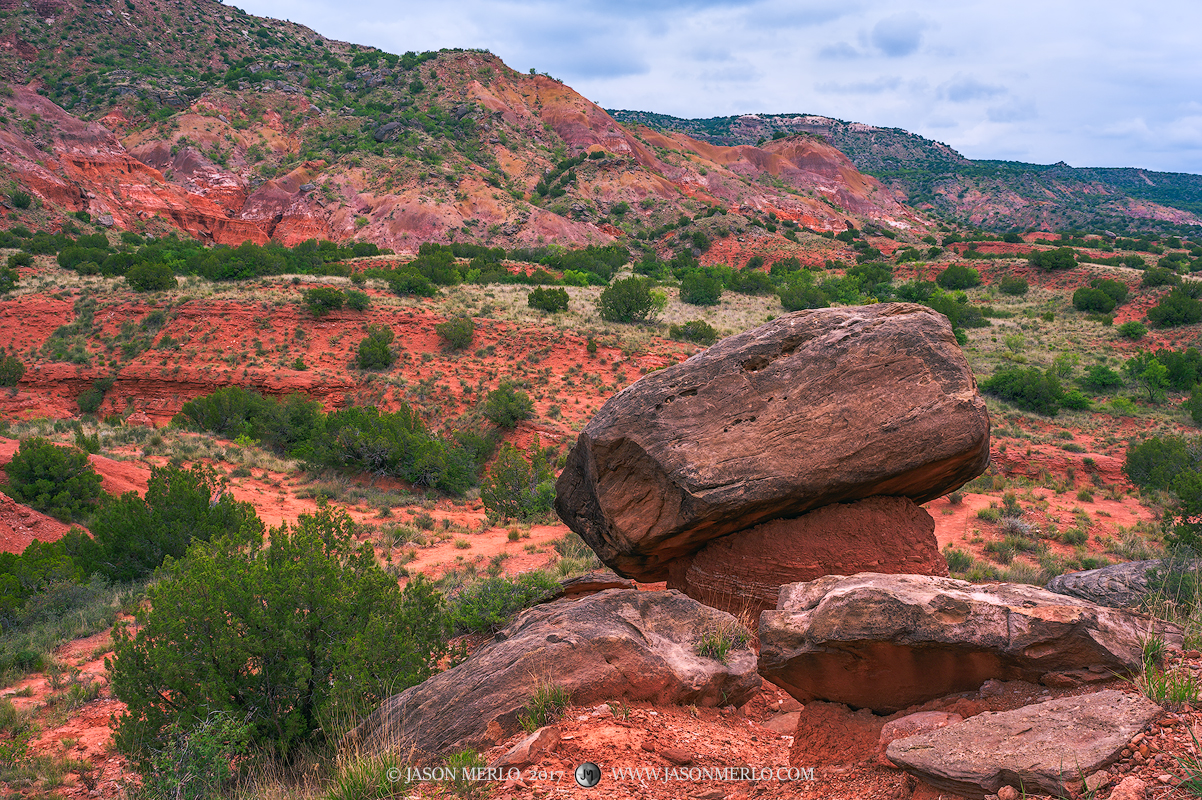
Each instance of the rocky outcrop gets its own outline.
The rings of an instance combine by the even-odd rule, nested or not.
[[[921,711],[887,721],[881,729],[878,742],[878,762],[888,766],[893,766],[892,762],[888,761],[886,753],[888,746],[894,741],[941,729],[962,722],[964,718],[959,714],[943,711]]]
[[[1039,681],[1045,674],[1094,669],[1122,675],[1142,667],[1142,642],[1150,636],[1164,636],[1170,647],[1181,648],[1182,636],[1179,627],[1145,616],[1100,606],[1022,584],[977,585],[942,577],[865,573],[849,577],[831,576],[782,588],[778,608],[760,616],[760,674],[803,702],[818,698],[889,713],[951,693],[974,689],[987,679]]]
[[[424,758],[472,747],[497,744],[520,729],[519,717],[536,692],[551,685],[562,689],[576,706],[621,699],[662,704],[684,703],[708,706],[744,704],[761,685],[752,651],[745,646],[732,648],[723,661],[698,655],[700,638],[708,632],[733,632],[742,629],[731,615],[706,607],[675,591],[610,590],[578,599],[563,599],[528,609],[469,660],[385,701],[351,734],[354,740],[369,747],[389,747]]]
[[[1149,576],[1165,569],[1165,562],[1159,559],[1122,563],[1096,569],[1063,574],[1055,577],[1045,587],[1050,591],[1087,600],[1102,605],[1119,608],[1136,607],[1147,597],[1150,591]],[[1197,569],[1196,563],[1173,565],[1180,569],[1193,571]]]
[[[577,597],[590,594],[609,589],[633,589],[637,588],[634,582],[619,576],[609,570],[601,570],[580,575],[565,579],[560,582],[560,587],[552,598],[567,597]]]
[[[556,511],[616,572],[642,581],[666,579],[671,561],[693,553],[710,540],[778,518],[795,517],[821,506],[879,495],[903,496],[921,503],[948,493],[982,472],[988,460],[989,425],[984,402],[945,317],[919,305],[892,304],[800,311],[724,340],[683,363],[651,374],[610,399],[583,430],[557,483]]]
[[[948,575],[948,568],[934,535],[934,521],[929,514],[906,497],[873,497],[853,503],[825,506],[794,519],[771,521],[733,535],[711,540],[698,553],[673,561],[669,568],[668,587],[680,589],[697,600],[738,615],[748,614],[755,620],[763,610],[775,609],[781,585],[812,580],[825,575],[869,572]]]
[[[938,789],[973,798],[983,798],[1008,785],[1024,791],[1070,797],[1070,785],[1116,760],[1129,740],[1162,712],[1160,707],[1143,696],[1110,690],[1082,696],[1061,698],[1002,713],[984,713],[950,727],[893,741],[886,750],[888,759]]]

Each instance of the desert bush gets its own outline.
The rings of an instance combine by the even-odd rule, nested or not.
[[[717,341],[719,333],[710,325],[704,321],[694,320],[682,324],[670,326],[670,338],[702,344],[708,346]]]
[[[1137,321],[1131,320],[1120,325],[1116,330],[1121,337],[1132,340],[1138,340],[1147,334],[1147,329],[1144,325]]]
[[[162,291],[177,287],[177,281],[171,268],[164,264],[140,263],[129,267],[125,274],[125,278],[130,287],[139,292]]]
[[[22,361],[13,354],[6,354],[0,357],[0,387],[9,387],[16,386],[26,370]]]
[[[1063,391],[1058,379],[1053,374],[1032,367],[1027,369],[1011,368],[1000,370],[991,377],[980,384],[981,390],[1007,400],[1021,408],[1049,416],[1054,416],[1059,409]]]
[[[329,287],[315,287],[304,292],[303,301],[305,305],[315,317],[320,317],[342,308],[345,302],[345,297],[342,291]]]
[[[480,492],[482,502],[491,516],[504,520],[514,519],[529,520],[541,517],[550,513],[555,498],[554,473],[548,462],[548,453],[540,448],[536,437],[526,456],[510,443],[503,444],[489,472],[481,481]]]
[[[1028,257],[1028,261],[1033,266],[1049,270],[1060,269],[1070,269],[1077,264],[1076,253],[1071,247],[1061,247],[1052,250],[1032,252]]]
[[[388,696],[429,677],[445,648],[446,620],[443,599],[421,575],[411,579],[404,589],[377,566],[371,545],[354,543],[354,522],[343,512],[326,508],[270,532],[270,547],[223,538],[193,544],[185,559],[168,562],[159,581],[148,588],[148,605],[139,610],[137,627],[118,626],[114,654],[108,663],[114,694],[127,705],[113,737],[119,749],[143,764],[167,746],[173,730],[191,730],[214,712],[225,712],[249,725],[249,744],[287,759],[303,745],[319,744],[337,717],[357,714]]]
[[[241,756],[245,753],[251,729],[228,711],[215,711],[196,721],[193,727],[185,729],[178,722],[169,724],[163,732],[163,747],[151,753],[140,763],[141,785],[130,793],[131,800],[203,800],[218,797],[231,788]]]
[[[936,283],[941,287],[948,290],[961,290],[978,286],[981,281],[979,271],[960,264],[952,264],[939,274],[936,278]]]
[[[1019,296],[1027,294],[1029,290],[1029,285],[1026,279],[1019,276],[1009,275],[1003,275],[999,281],[998,285],[1001,292],[1008,295]]]
[[[598,299],[596,305],[599,316],[605,321],[624,323],[638,323],[650,320],[665,306],[666,299],[663,295],[652,290],[653,282],[648,279],[639,277],[633,277],[616,281],[605,288]]]
[[[395,294],[400,296],[413,295],[424,297],[432,297],[437,293],[437,289],[429,279],[415,270],[409,269],[401,269],[390,273],[387,278],[390,290]]]
[[[790,273],[788,278],[783,282],[778,292],[782,307],[788,312],[816,308],[825,308],[830,306],[830,300],[822,288],[816,285],[813,275],[809,272],[798,271]]]
[[[450,350],[461,350],[470,346],[474,335],[474,321],[469,317],[460,317],[440,323],[435,326],[435,331],[446,343]]]
[[[693,305],[709,306],[717,305],[720,301],[723,290],[722,281],[710,270],[693,270],[684,276],[681,282],[679,295],[681,302]]]
[[[1072,301],[1075,308],[1083,312],[1102,313],[1109,313],[1115,306],[1115,301],[1111,296],[1098,289],[1090,287],[1081,287],[1074,292]]]
[[[357,362],[360,369],[369,370],[380,370],[387,369],[392,366],[396,358],[390,347],[395,337],[394,331],[386,326],[368,325],[367,335],[360,343],[358,349]]]
[[[567,310],[569,302],[569,296],[565,289],[559,288],[549,288],[537,287],[530,292],[527,297],[527,303],[529,307],[550,313]]]
[[[370,307],[371,301],[370,297],[364,292],[357,290],[349,290],[345,292],[345,300],[346,306],[352,310],[361,312],[366,310]]]
[[[558,582],[542,571],[531,571],[512,577],[500,576],[490,577],[468,585],[461,589],[451,602],[450,615],[453,633],[494,633],[506,624],[519,612],[546,599],[559,588]]]
[[[1119,373],[1102,364],[1095,364],[1088,368],[1083,376],[1079,380],[1082,387],[1095,392],[1106,392],[1123,385],[1123,378]]]
[[[533,414],[533,402],[527,393],[516,388],[512,383],[502,382],[497,389],[490,391],[486,398],[484,406],[484,415],[487,419],[500,427],[512,429],[522,420],[527,419]]]
[[[207,541],[221,537],[249,541],[261,535],[263,527],[252,505],[234,500],[226,482],[209,465],[197,465],[187,470],[169,465],[152,468],[147,490],[143,498],[135,492],[127,492],[101,509],[92,524],[93,543],[77,558],[85,572],[97,572],[114,581],[125,582],[143,578],[160,566],[167,557],[181,559],[193,541]]]
[[[1159,327],[1170,327],[1196,323],[1202,320],[1202,302],[1191,297],[1180,289],[1174,289],[1155,306],[1148,310],[1147,317],[1155,325]]]
[[[1159,266],[1149,268],[1144,272],[1140,284],[1141,288],[1150,288],[1167,285],[1181,285],[1181,278],[1176,273],[1168,269]]]
[[[18,451],[4,469],[8,478],[8,493],[15,499],[62,520],[78,519],[95,509],[105,495],[101,487],[101,478],[92,467],[86,452],[74,448],[58,446],[44,438],[32,437],[22,441]]]

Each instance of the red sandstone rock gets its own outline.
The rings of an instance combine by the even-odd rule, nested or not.
[[[722,341],[681,364],[652,373],[609,400],[582,432],[557,483],[556,512],[615,572],[644,582],[666,579],[672,561],[697,551],[708,541],[774,519],[797,516],[821,506],[879,495],[907,496],[919,503],[944,495],[981,473],[988,461],[989,424],[985,405],[945,317],[921,306],[891,303],[796,312]]]
[[[885,720],[866,709],[854,712],[845,705],[822,702],[810,702],[801,711],[795,735],[795,741],[790,753],[790,764],[804,768],[862,762],[870,759],[875,751]]]
[[[694,599],[737,615],[746,613],[757,619],[762,611],[776,608],[780,586],[834,574],[845,575],[868,572],[948,576],[948,568],[934,535],[934,519],[906,497],[873,497],[853,503],[825,506],[794,519],[773,521],[711,541],[693,555],[670,564],[668,586],[682,590]]]

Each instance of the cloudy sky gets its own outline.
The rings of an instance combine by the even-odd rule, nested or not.
[[[1202,4],[1194,0],[1009,0],[665,0],[661,2],[629,0],[445,0],[438,2],[364,0],[234,0],[252,14],[292,19],[328,36],[400,53],[449,47],[488,48],[516,70],[547,72],[606,108],[638,109],[691,118],[748,113],[811,113],[905,129],[951,145],[969,157],[1049,163],[1063,160],[1074,166],[1131,166],[1202,174]]]

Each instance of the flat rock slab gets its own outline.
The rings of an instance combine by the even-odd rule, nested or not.
[[[1163,573],[1168,570],[1176,572],[1197,572],[1199,562],[1191,560],[1174,560],[1154,559],[1141,561],[1122,563],[1096,569],[1067,573],[1054,577],[1045,587],[1050,591],[1089,600],[1098,604],[1118,608],[1128,608],[1138,606],[1151,592],[1149,573]]]
[[[1012,786],[1030,793],[1044,793],[1068,798],[1069,785],[1115,761],[1130,739],[1163,712],[1160,707],[1143,696],[1110,690],[1094,694],[1063,698],[1000,713],[987,712],[939,730],[893,741],[885,751],[889,760],[938,789],[977,799],[995,793],[1003,786]]]
[[[527,609],[468,660],[388,699],[349,735],[351,740],[370,749],[390,748],[422,760],[469,748],[482,748],[498,744],[521,729],[519,718],[537,691],[560,687],[578,707],[610,700],[648,701],[658,704],[694,704],[699,706],[742,705],[762,686],[754,652],[746,645],[733,647],[722,661],[698,655],[701,637],[710,632],[749,633],[730,615],[701,604],[675,591],[649,592],[613,589],[577,598],[566,598]]]
[[[756,620],[763,611],[776,608],[781,586],[833,574],[844,575],[866,572],[948,575],[947,562],[938,547],[931,515],[905,497],[873,497],[851,503],[827,505],[794,519],[770,521],[745,531],[709,541],[699,552],[673,562],[669,569],[668,588],[678,588],[702,603]]]
[[[1142,667],[1142,642],[1151,636],[1163,636],[1170,649],[1182,646],[1181,628],[1144,615],[1105,607],[1024,584],[975,584],[943,577],[864,573],[849,577],[833,576],[782,587],[777,610],[760,615],[760,673],[803,703],[817,698],[888,714],[948,694],[973,690],[989,679],[1039,681],[1045,674],[1094,669],[1107,673],[1138,672]]]
[[[649,374],[609,400],[582,431],[557,482],[556,512],[616,573],[642,581],[666,580],[670,563],[714,539],[773,519],[794,517],[821,506],[879,495],[904,496],[919,504],[951,492],[983,471],[988,462],[989,420],[972,374],[944,316],[920,305],[884,303],[869,306],[810,310],[788,314],[754,330],[729,337],[680,364]]]

